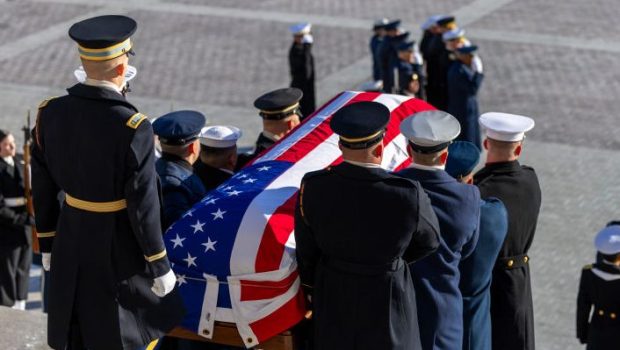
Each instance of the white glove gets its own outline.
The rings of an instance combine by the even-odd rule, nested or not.
[[[481,75],[483,72],[483,65],[481,60],[479,56],[475,55],[473,58],[472,63],[472,69],[476,72],[480,73]]]
[[[176,282],[176,276],[171,268],[165,275],[155,278],[153,285],[150,290],[159,297],[163,297],[168,294],[174,289]]]
[[[307,43],[312,44],[313,42],[313,36],[310,34],[304,34],[302,38],[302,43]]]
[[[50,271],[51,261],[51,253],[42,253],[42,266],[45,271]]]

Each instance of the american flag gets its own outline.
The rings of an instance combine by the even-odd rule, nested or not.
[[[402,96],[369,92],[347,92],[340,94],[318,110],[303,123],[226,182],[211,192],[168,229],[165,235],[167,250],[177,277],[177,282],[188,312],[182,326],[206,338],[212,339],[215,321],[235,323],[239,333],[248,348],[294,326],[304,317],[306,307],[296,267],[294,234],[294,209],[300,182],[305,173],[337,164],[342,161],[338,145],[338,136],[330,130],[329,121],[332,114],[345,105],[362,101],[375,101],[386,105],[392,112],[384,142],[386,144],[382,167],[389,170],[397,170],[409,164],[406,139],[399,132],[399,122],[413,113],[434,108],[423,101]]]

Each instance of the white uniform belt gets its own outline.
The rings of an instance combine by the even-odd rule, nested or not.
[[[4,198],[5,205],[8,207],[17,207],[26,205],[26,198],[24,197],[14,197],[10,198]]]

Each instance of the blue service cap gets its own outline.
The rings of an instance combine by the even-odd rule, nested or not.
[[[385,18],[382,18],[375,21],[373,26],[373,30],[375,30],[383,28],[389,23],[390,23],[389,19]]]
[[[198,138],[198,136],[206,123],[206,117],[200,112],[188,110],[182,110],[180,111],[174,111],[157,118],[153,124],[153,130],[155,134],[159,136],[159,139],[162,144],[171,145],[186,145]]]
[[[78,50],[81,58],[86,60],[95,61],[103,61],[113,59],[127,53],[133,53],[132,48],[132,43],[130,38],[135,32],[137,28],[137,22],[129,17],[118,15],[107,15],[90,18],[76,23],[70,27],[68,35],[78,43]]]
[[[396,20],[392,20],[385,24],[384,28],[389,31],[390,30],[395,30],[400,26],[401,22],[401,20],[399,19],[394,19]]]
[[[400,51],[414,51],[415,41],[405,41],[403,42],[397,46],[397,50]]]
[[[594,242],[596,249],[601,253],[605,255],[612,255],[620,253],[620,225],[610,225],[601,230],[596,236]]]
[[[340,144],[348,148],[355,149],[363,149],[371,147],[383,139],[384,134],[391,115],[390,110],[384,105],[378,102],[364,101],[351,104],[343,107],[334,113],[330,122],[330,127],[340,138]]]
[[[445,170],[448,174],[457,179],[464,177],[472,173],[475,167],[478,163],[480,159],[480,151],[476,145],[468,141],[454,141],[448,148],[448,155]]]
[[[472,54],[477,51],[478,47],[479,46],[473,45],[469,45],[467,46],[463,46],[456,49],[457,52],[461,54]]]

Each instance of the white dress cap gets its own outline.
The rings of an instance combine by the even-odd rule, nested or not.
[[[293,25],[289,27],[289,29],[292,34],[299,35],[309,34],[312,26],[311,23],[299,23]]]
[[[425,22],[421,25],[421,29],[423,30],[427,30],[434,25],[436,25],[437,21],[440,19],[445,18],[446,15],[433,15],[429,17],[428,17]]]
[[[457,28],[447,31],[442,34],[442,40],[445,41],[452,40],[464,37],[465,35],[465,30],[460,28]]]
[[[200,143],[204,145],[209,147],[220,148],[227,148],[235,146],[237,141],[241,137],[242,133],[241,130],[235,127],[231,126],[210,126],[204,127],[201,131],[199,135]]]
[[[453,140],[460,134],[461,128],[458,120],[448,113],[437,110],[432,111],[425,111],[416,113],[402,121],[400,125],[400,130],[403,135],[413,143],[422,147],[431,147],[447,143]]]
[[[524,116],[506,113],[491,112],[480,115],[479,124],[486,129],[487,137],[494,140],[509,142],[514,142],[521,141],[525,138],[525,133],[534,128],[535,124],[534,119]]]
[[[606,227],[598,233],[595,239],[595,246],[598,251],[603,254],[607,255],[611,255],[615,254],[620,253],[620,225],[612,225]]]

